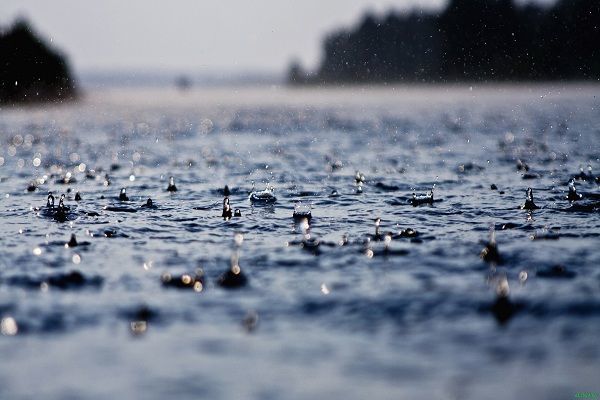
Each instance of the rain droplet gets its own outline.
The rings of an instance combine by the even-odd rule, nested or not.
[[[243,235],[240,233],[236,233],[234,236],[234,241],[236,245],[238,247],[242,245],[243,241]]]
[[[521,271],[519,274],[519,281],[522,283],[520,284],[524,284],[528,278],[528,273],[525,271]]]
[[[0,332],[2,335],[9,336],[13,336],[17,334],[18,332],[18,326],[14,318],[13,318],[9,316],[2,318],[0,322]]]

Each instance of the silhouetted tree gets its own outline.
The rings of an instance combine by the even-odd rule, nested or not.
[[[492,81],[505,80],[600,79],[600,0],[559,0],[553,7],[545,8],[531,4],[519,7],[511,0],[450,0],[442,13],[413,12],[408,15],[392,13],[380,18],[368,13],[355,29],[337,31],[324,40],[324,56],[315,76],[303,82],[341,83],[350,82],[441,81]]]
[[[298,60],[294,60],[290,65],[288,72],[288,81],[292,84],[301,84],[306,83],[307,76]]]
[[[51,49],[39,38],[35,36],[29,24],[24,20],[19,20],[9,29],[0,35],[0,103],[33,102],[66,99],[75,96],[75,84],[64,56]]]
[[[443,61],[442,71],[445,78],[452,80],[460,79],[475,80],[495,80],[514,79],[518,77],[516,68],[522,58],[523,46],[521,42],[520,26],[516,9],[510,0],[452,0],[439,19],[439,26],[442,37]]]

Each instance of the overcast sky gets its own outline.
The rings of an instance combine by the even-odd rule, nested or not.
[[[285,69],[292,58],[297,57],[306,65],[313,67],[320,57],[321,40],[325,34],[338,27],[355,23],[363,12],[369,9],[379,12],[395,9],[405,9],[418,5],[433,8],[445,4],[445,0],[216,0],[209,1],[193,0],[105,0],[101,1],[51,0],[2,0],[0,23],[5,26],[19,15],[27,17],[38,31],[69,55],[72,64],[77,71],[132,69],[193,71],[202,68],[208,72],[225,69],[234,71],[257,70],[278,71]]]

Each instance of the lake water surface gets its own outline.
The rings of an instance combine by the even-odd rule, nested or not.
[[[600,392],[600,202],[597,182],[576,180],[576,189],[587,197],[574,203],[566,200],[569,179],[591,166],[593,175],[600,174],[600,86],[577,85],[404,87],[335,89],[227,88],[180,91],[165,89],[96,90],[77,103],[37,108],[4,108],[0,110],[0,354],[0,399],[210,398],[217,399],[571,399],[583,391]],[[218,277],[230,267],[235,232],[243,235],[238,261],[248,285],[233,290],[218,286]],[[66,193],[67,221],[59,222],[44,208],[49,190],[57,198]],[[254,206],[248,199],[254,181],[256,190],[274,186],[277,203]],[[162,283],[166,273],[175,281],[202,268],[202,286],[180,288]],[[309,233],[291,217],[298,202],[313,208]],[[479,257],[493,227],[501,260],[485,261]],[[241,211],[242,218],[221,219],[224,186],[231,188],[230,206]],[[434,203],[412,206],[412,194],[425,195],[435,184]],[[527,187],[532,187],[537,210],[521,210]],[[119,189],[126,188],[130,202],[119,202]],[[165,191],[172,175],[179,191]],[[72,233],[82,246],[66,247]],[[150,196],[157,208],[140,208]],[[375,218],[381,218],[379,237],[375,235]],[[415,235],[398,234],[409,227],[419,232]]]

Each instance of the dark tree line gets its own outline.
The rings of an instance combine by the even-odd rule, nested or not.
[[[519,6],[510,0],[451,0],[445,9],[437,14],[420,11],[407,14],[392,13],[380,18],[367,14],[355,29],[338,31],[324,40],[324,57],[317,71],[307,74],[297,62],[291,66],[288,76],[290,83],[396,82],[499,81],[589,79],[600,80],[600,0],[558,0],[553,6],[545,8],[534,4]]]
[[[0,104],[9,103],[51,101],[71,98],[76,95],[75,84],[65,58],[59,53],[55,51],[34,34],[32,29],[26,21],[19,20],[9,29],[0,33]]]

